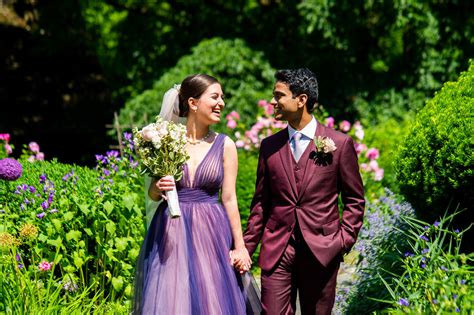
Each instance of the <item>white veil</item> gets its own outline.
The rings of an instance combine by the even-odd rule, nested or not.
[[[179,93],[180,85],[175,85],[164,94],[161,109],[159,115],[163,120],[172,121],[172,122],[185,124],[186,118],[182,117],[179,117]],[[157,202],[152,200],[148,195],[148,191],[152,181],[152,178],[146,175],[144,179],[145,199],[145,204],[146,214],[147,228],[148,228],[155,213],[155,212],[162,200]]]

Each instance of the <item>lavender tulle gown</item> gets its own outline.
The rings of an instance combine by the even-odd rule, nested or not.
[[[226,211],[218,199],[218,194],[221,188],[223,179],[223,155],[225,135],[219,134],[196,170],[193,183],[191,182],[187,165],[185,165],[183,178],[177,184],[178,194],[182,216],[177,219],[170,219],[165,202],[160,205],[153,218],[143,244],[138,262],[135,287],[134,314],[254,314],[259,314],[261,309],[258,290],[252,277],[248,274],[241,276],[236,273],[229,260],[229,251],[232,246],[232,238],[229,220]]]

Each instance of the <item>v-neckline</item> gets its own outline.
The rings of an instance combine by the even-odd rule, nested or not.
[[[187,174],[190,188],[194,187],[195,179],[198,172],[200,168],[203,163],[207,158],[216,142],[217,142],[219,134],[216,134],[216,136],[213,142],[202,159],[197,165],[193,175],[192,181],[191,182],[190,170],[188,162],[185,163],[185,166],[187,170]]]

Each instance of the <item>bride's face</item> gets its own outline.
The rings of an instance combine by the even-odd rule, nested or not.
[[[197,101],[195,104],[197,110],[195,113],[198,119],[200,119],[208,123],[213,124],[218,123],[221,117],[221,113],[225,105],[224,99],[224,95],[220,84],[216,83],[211,85],[210,85]]]

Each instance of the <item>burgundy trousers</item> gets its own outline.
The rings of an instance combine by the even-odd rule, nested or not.
[[[289,243],[276,267],[269,272],[262,271],[261,280],[262,289],[261,296],[263,309],[262,314],[274,315],[285,314],[294,314],[296,310],[296,298],[298,289],[302,315],[316,314],[320,315],[325,314],[330,315],[335,301],[336,280],[339,267],[342,256],[338,256],[326,267],[322,266],[314,256],[301,235],[299,228],[294,228],[296,230],[290,239]]]

